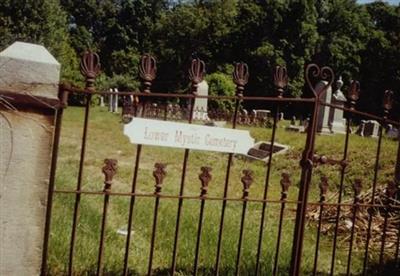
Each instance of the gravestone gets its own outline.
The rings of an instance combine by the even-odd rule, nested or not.
[[[318,116],[317,121],[317,132],[322,133],[332,133],[332,130],[329,118],[330,112],[330,107],[328,106],[323,106],[321,105],[320,107]],[[322,100],[320,101],[327,103],[331,103],[332,95],[332,89],[330,85],[329,87],[327,87],[325,92],[320,99]],[[315,87],[315,92],[316,90],[317,94],[322,93],[322,89],[329,83],[326,81],[320,81]]]
[[[295,126],[296,124],[296,118],[294,115],[291,120],[290,125],[291,125]]]
[[[364,136],[364,132],[365,124],[366,120],[361,120],[360,124],[357,129],[356,132],[356,134],[360,136]]]
[[[305,131],[304,126],[300,125],[296,125],[296,118],[297,117],[293,116],[290,122],[290,125],[286,127],[285,128],[286,131],[299,132],[303,132]]]
[[[118,94],[114,94],[114,98],[113,105],[114,103],[113,112],[117,113],[118,111]],[[114,92],[117,93],[118,93],[118,89],[116,88],[114,88]]]
[[[369,121],[365,121],[363,131],[361,136],[368,137],[377,138],[379,134],[379,126],[380,126],[378,122],[374,120],[367,120]]]
[[[114,106],[113,102],[114,98],[113,99],[113,94],[110,94],[109,93],[108,98],[109,99],[108,110],[109,112],[113,112],[113,108]],[[113,91],[112,87],[111,89],[110,87],[109,92],[112,93]]]
[[[117,94],[109,94],[109,112],[118,112],[118,96]],[[114,92],[117,93],[118,91],[118,89],[116,88],[113,89],[111,88],[108,90],[112,93]]]
[[[207,110],[208,103],[208,99],[206,98],[196,98],[194,102],[194,108],[193,119],[198,120],[209,120]],[[198,84],[197,95],[200,96],[208,96],[208,92],[209,88],[208,83],[204,80]]]
[[[272,156],[276,155],[277,154],[282,154],[286,153],[289,149],[289,146],[275,142],[271,150],[271,143],[266,141],[261,141],[256,143],[255,143],[253,147],[248,151],[247,156],[253,159],[261,160],[262,161],[267,162],[269,158],[270,151],[272,150]]]
[[[262,109],[253,110],[255,111],[255,116],[256,116],[258,120],[262,120],[267,119],[270,117],[271,111],[269,110]]]
[[[386,134],[387,137],[391,139],[394,139],[395,140],[399,138],[399,129],[395,128],[392,125],[388,130]]]
[[[344,110],[331,107],[330,109],[329,118],[329,123],[331,132],[336,133],[342,133],[342,134],[346,133],[346,121],[343,117],[343,111]],[[342,91],[341,92],[341,88],[343,85],[342,77],[341,77],[337,80],[336,85],[336,89],[332,95],[331,102],[333,104],[338,106],[343,107],[347,100]]]
[[[60,65],[57,61],[43,46],[20,42],[16,42],[0,53],[0,96],[8,100],[8,106],[0,105],[0,187],[0,275],[39,275],[40,271],[44,232],[50,166],[50,162],[54,124],[55,107],[59,104],[58,95],[59,87]]]

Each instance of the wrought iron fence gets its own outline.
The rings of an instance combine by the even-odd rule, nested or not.
[[[52,214],[53,199],[61,193],[74,197],[74,202],[67,268],[67,275],[74,275],[74,268],[77,228],[79,222],[82,196],[104,197],[96,273],[102,275],[104,264],[103,257],[106,246],[105,231],[107,224],[109,200],[113,197],[126,197],[130,198],[122,275],[130,275],[129,256],[135,244],[132,234],[136,200],[145,197],[154,199],[154,204],[147,275],[155,273],[156,269],[153,264],[161,200],[170,199],[177,201],[176,220],[169,273],[173,275],[177,272],[182,214],[185,200],[197,200],[200,204],[197,225],[194,261],[190,274],[198,275],[200,260],[199,255],[203,232],[205,204],[209,201],[219,202],[221,206],[219,225],[214,225],[218,230],[215,259],[211,274],[219,275],[221,268],[222,244],[226,219],[227,203],[238,202],[242,205],[236,254],[235,274],[262,275],[261,264],[263,257],[263,239],[270,234],[265,232],[267,220],[266,211],[272,205],[279,206],[278,228],[271,271],[273,275],[278,274],[280,249],[283,234],[282,227],[289,204],[295,211],[293,239],[289,275],[301,275],[302,256],[305,228],[313,218],[316,223],[315,252],[310,273],[317,275],[322,231],[327,223],[333,228],[333,236],[329,248],[331,248],[330,275],[335,275],[338,241],[343,230],[341,221],[344,210],[351,213],[348,230],[350,237],[345,244],[348,248],[346,274],[351,274],[354,241],[360,234],[365,236],[364,242],[362,275],[373,273],[383,274],[387,263],[394,262],[394,267],[399,267],[400,220],[392,222],[391,217],[399,217],[400,209],[397,187],[399,179],[393,178],[384,190],[378,187],[378,177],[383,137],[383,128],[388,124],[399,127],[399,122],[389,119],[389,113],[392,107],[392,91],[386,91],[383,103],[383,115],[379,116],[355,110],[355,104],[359,97],[360,86],[357,81],[352,81],[348,95],[349,101],[344,107],[322,101],[328,88],[334,80],[334,72],[329,68],[311,64],[305,68],[305,79],[314,97],[309,98],[284,98],[283,93],[288,84],[286,68],[278,66],[274,74],[275,96],[246,97],[245,88],[250,73],[245,63],[237,63],[233,75],[236,91],[236,96],[199,96],[197,92],[198,84],[204,79],[205,63],[199,59],[193,59],[189,71],[191,86],[189,94],[174,94],[152,93],[151,87],[156,75],[156,60],[150,54],[143,55],[139,66],[142,88],[140,92],[117,92],[125,99],[122,115],[125,124],[134,116],[138,116],[168,120],[185,120],[190,124],[197,120],[196,114],[204,111],[193,108],[196,97],[219,100],[230,100],[234,102],[234,110],[230,112],[208,111],[208,119],[230,121],[230,127],[235,128],[239,125],[252,125],[265,126],[267,121],[271,128],[269,157],[265,167],[265,177],[263,181],[263,193],[260,199],[250,194],[254,179],[253,171],[245,168],[240,179],[243,186],[242,195],[238,197],[228,197],[232,174],[231,170],[234,159],[234,153],[228,154],[222,196],[209,196],[209,185],[213,177],[211,166],[200,167],[199,182],[200,192],[198,196],[185,195],[190,149],[185,149],[181,170],[179,194],[163,193],[164,181],[168,176],[168,166],[163,163],[155,163],[153,174],[155,184],[153,193],[144,193],[136,190],[141,162],[143,145],[137,145],[130,192],[112,192],[113,177],[116,173],[118,161],[114,159],[106,159],[102,171],[105,176],[103,191],[85,190],[82,184],[85,161],[91,97],[96,94],[109,95],[115,93],[95,91],[94,83],[100,69],[99,57],[94,53],[88,52],[82,57],[81,70],[86,79],[86,88],[79,88],[67,85],[60,85],[60,94],[65,104],[68,92],[85,95],[86,101],[76,189],[57,189],[55,183],[63,108],[58,111],[55,132],[47,210],[42,270],[42,276],[48,273],[47,263]],[[312,112],[307,131],[300,164],[301,173],[297,200],[288,199],[289,189],[292,183],[290,173],[283,172],[280,180],[281,196],[272,200],[269,196],[274,146],[281,106],[288,102],[310,106]],[[365,184],[356,176],[351,182],[345,179],[349,163],[358,161],[349,159],[349,143],[353,116],[361,116],[365,118],[376,120],[380,123],[377,144],[373,177],[370,197],[362,197]],[[342,158],[336,159],[315,152],[315,147],[319,114],[322,106],[343,110],[347,112],[346,130]],[[246,221],[251,210],[247,207],[250,202],[262,206],[254,258],[254,271],[241,271],[241,260],[250,256],[243,256],[242,252]],[[310,199],[310,187],[315,170],[320,167],[328,167],[333,171],[338,171],[340,176],[337,185],[337,198],[327,199],[329,176],[321,175],[319,200]],[[244,101],[261,101],[273,103],[270,117],[258,118],[239,109]],[[187,100],[187,108],[169,104],[155,106],[151,102],[155,99],[179,99]],[[373,220],[378,212],[384,218],[377,230],[373,228]],[[393,255],[384,257],[389,236],[393,247]],[[351,186],[353,190],[352,201],[344,201],[344,192]],[[379,256],[377,263],[371,263],[371,250],[378,250]],[[315,83],[320,80],[326,81],[322,88],[316,89]],[[364,219],[366,228],[361,230],[356,222]],[[393,222],[396,227],[387,230]],[[400,170],[398,161],[395,169]]]

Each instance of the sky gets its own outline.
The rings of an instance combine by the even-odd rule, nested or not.
[[[384,2],[387,2],[391,4],[398,5],[400,2],[400,0],[384,0]],[[361,3],[369,3],[377,1],[375,0],[359,0],[356,2]]]

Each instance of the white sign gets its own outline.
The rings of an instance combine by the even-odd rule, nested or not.
[[[169,147],[201,150],[222,152],[246,154],[250,148],[254,146],[254,139],[250,136],[249,131],[223,128],[182,123],[155,120],[139,118],[133,118],[132,121],[124,126],[124,134],[128,136],[131,143]]]

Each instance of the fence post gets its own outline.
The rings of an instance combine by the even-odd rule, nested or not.
[[[61,106],[58,98],[60,65],[57,61],[43,46],[20,42],[16,42],[0,53],[0,173],[1,192],[0,197],[0,245],[0,275],[36,275],[40,273],[45,223],[47,194],[49,186],[49,177],[56,110]]]
[[[314,150],[315,139],[319,116],[320,102],[323,97],[334,80],[334,74],[331,68],[325,67],[320,68],[317,64],[311,64],[306,67],[305,74],[305,78],[310,90],[313,92],[315,101],[313,108],[313,115],[307,133],[306,143],[300,164],[302,168],[299,191],[295,225],[293,240],[293,244],[291,260],[290,271],[289,275],[295,276],[300,275],[304,233],[309,189],[312,177]],[[317,79],[326,81],[321,85],[315,88],[312,82]]]

